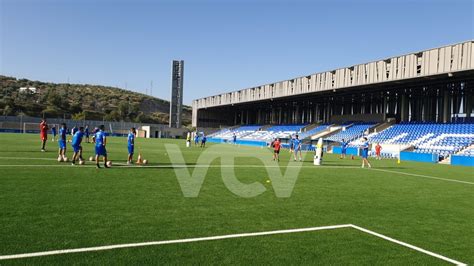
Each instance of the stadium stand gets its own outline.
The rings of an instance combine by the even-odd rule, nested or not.
[[[474,148],[469,148],[471,149],[466,149],[458,153],[457,154],[457,155],[464,156],[474,157]]]
[[[350,122],[346,122],[341,125],[346,129],[326,138],[326,140],[330,141],[341,142],[344,138],[344,140],[349,141],[359,138],[364,135],[367,130],[375,125],[375,123]]]
[[[251,134],[242,137],[242,139],[249,140],[266,141],[270,141],[276,138],[288,138],[292,135],[301,132],[301,129],[305,127],[307,125],[303,124],[293,124],[289,125],[278,125],[272,126],[266,129],[267,130],[256,131]]]
[[[464,156],[474,156],[474,148],[470,149],[465,149],[474,144],[474,123],[447,123],[443,124],[437,123],[409,122],[396,124],[380,132],[366,135],[370,143],[405,145],[413,146],[415,153],[427,153],[438,154],[440,159],[448,158],[451,155],[457,153]],[[267,143],[276,138],[289,138],[295,134],[299,134],[300,139],[304,139],[316,134],[328,128],[330,124],[326,123],[317,126],[305,132],[302,132],[306,124],[273,125],[265,129],[262,125],[245,125],[235,128],[229,128],[223,129],[209,136],[218,139],[230,140],[235,134],[239,140],[254,141],[263,141]],[[352,141],[349,146],[354,147],[358,147],[361,143],[360,139],[369,129],[377,124],[375,123],[359,122],[346,122],[339,125],[346,129],[326,138],[327,141],[341,142],[343,138],[348,141]],[[392,153],[384,153],[382,157],[391,157],[396,156]]]
[[[304,139],[312,136],[322,131],[327,129],[329,125],[328,123],[323,123],[325,124],[322,124],[304,132],[302,132],[299,134],[299,138],[302,139]]]
[[[432,123],[410,122],[403,123],[394,125],[385,130],[378,133],[374,133],[367,136],[370,143],[409,145],[415,147],[413,152],[422,153],[428,153],[439,154],[441,159],[457,152],[473,144],[474,142],[474,123],[448,123],[444,124]],[[349,145],[354,146],[360,145],[360,140],[355,140]]]
[[[228,140],[232,138],[234,134],[235,134],[238,139],[242,138],[246,136],[255,132],[258,132],[262,126],[260,125],[245,125],[232,129],[226,128],[219,131],[213,134],[209,135],[209,137],[216,138],[224,139]]]

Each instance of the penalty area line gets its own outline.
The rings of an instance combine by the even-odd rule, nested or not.
[[[466,266],[467,264],[460,262],[430,251],[421,248],[401,241],[392,238],[375,232],[355,225],[353,225],[351,223],[351,227],[362,232],[368,233],[369,234],[380,238],[391,242],[414,250],[425,254],[434,257],[448,262],[457,265],[462,266]]]
[[[57,250],[9,255],[0,255],[0,260],[5,260],[26,258],[65,254],[75,253],[92,252],[117,249],[151,246],[173,244],[196,242],[217,240],[249,237],[284,234],[328,230],[347,228],[351,228],[377,237],[382,239],[405,247],[456,265],[465,266],[466,264],[430,251],[421,248],[392,238],[352,224],[341,224],[343,225],[338,225],[314,227],[282,230],[268,231],[248,233],[231,234],[225,235],[205,237],[192,238],[146,242],[137,243],[121,244],[92,247],[69,249]]]
[[[58,250],[39,252],[0,256],[0,260],[4,260],[45,256],[62,254],[75,253],[98,251],[117,249],[126,248],[139,247],[160,245],[184,243],[215,240],[256,236],[271,235],[313,231],[334,229],[343,228],[351,228],[350,224],[343,224],[345,225],[340,225],[316,227],[284,230],[269,231],[250,233],[245,233],[225,235],[205,237],[191,238],[172,240],[155,241],[138,243],[122,244],[102,246],[82,248]]]
[[[390,170],[374,168],[367,168],[374,171],[379,171],[383,172],[399,174],[404,175],[417,177],[421,177],[425,178],[438,180],[445,181],[460,183],[472,185],[474,185],[474,183],[472,182],[465,181],[453,179],[444,178],[431,176],[418,174],[402,172]]]

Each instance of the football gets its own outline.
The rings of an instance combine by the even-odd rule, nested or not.
[[[60,155],[57,159],[58,162],[62,162],[63,160],[61,156]]]
[[[85,161],[84,160],[80,160],[79,163],[80,165],[84,165],[85,163]]]
[[[143,164],[147,164],[149,162],[146,160],[147,159],[143,160]]]
[[[112,165],[112,161],[107,161],[107,166],[111,167]]]
[[[89,159],[89,161],[93,161],[94,160],[93,156],[90,156]]]

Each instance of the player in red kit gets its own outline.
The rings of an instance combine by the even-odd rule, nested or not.
[[[279,139],[277,137],[277,140],[276,138],[272,144],[274,150],[273,159],[274,160],[280,161],[279,160],[279,156],[281,145],[281,143]]]
[[[376,156],[376,160],[381,160],[381,153],[382,147],[378,142],[377,145],[375,147]]]
[[[48,128],[49,130],[46,120],[47,119],[43,119],[40,123],[40,137],[42,142],[42,146],[41,151],[44,152],[45,150],[46,140],[47,142]]]

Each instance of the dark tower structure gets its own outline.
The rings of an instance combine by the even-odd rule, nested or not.
[[[184,60],[173,60],[172,65],[172,77],[171,96],[170,105],[169,122],[169,126],[175,128],[180,128],[182,124],[182,113],[183,91],[183,82],[184,64]]]

